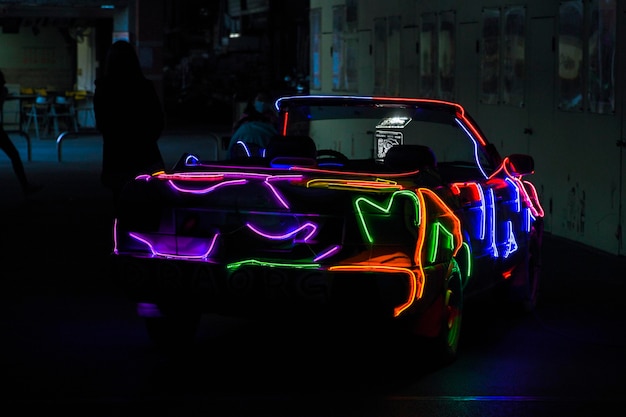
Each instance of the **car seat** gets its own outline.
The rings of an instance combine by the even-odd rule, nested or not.
[[[271,138],[266,149],[266,157],[270,162],[271,167],[307,166],[316,166],[317,149],[313,139],[308,136],[298,135],[280,136],[278,135]]]
[[[437,166],[436,158],[432,149],[427,146],[411,144],[405,144],[393,146],[389,148],[384,158],[384,164],[386,168],[392,171],[397,172],[421,170],[426,170],[428,169],[435,170]]]

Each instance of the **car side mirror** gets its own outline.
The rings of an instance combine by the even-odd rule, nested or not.
[[[522,176],[532,174],[534,173],[534,160],[532,156],[525,154],[510,154],[506,159],[506,167],[508,171],[512,174],[516,176]]]

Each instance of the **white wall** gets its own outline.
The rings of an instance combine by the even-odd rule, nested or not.
[[[616,110],[614,114],[595,114],[587,112],[564,112],[557,109],[556,88],[558,57],[552,46],[556,35],[560,0],[484,0],[480,2],[461,0],[401,0],[375,1],[357,0],[359,44],[358,94],[373,94],[373,54],[369,54],[374,19],[378,17],[402,16],[402,64],[400,86],[401,95],[415,96],[418,91],[415,71],[417,64],[413,49],[417,39],[406,39],[417,36],[421,13],[456,10],[455,97],[478,120],[489,138],[503,154],[529,153],[535,157],[536,173],[529,178],[537,187],[546,212],[546,231],[611,253],[623,255],[626,249],[618,238],[619,231],[626,216],[624,205],[626,198],[626,147],[617,146],[618,142],[626,143],[624,130],[625,110],[623,104],[625,87],[621,78],[616,79]],[[475,45],[480,36],[482,8],[506,5],[526,5],[526,99],[523,107],[482,104],[479,99],[479,60]],[[329,52],[332,40],[332,7],[345,2],[341,0],[310,0],[311,8],[322,7],[322,89],[310,93],[338,94],[332,88],[332,68]],[[626,54],[626,2],[618,1],[617,22],[616,74],[624,74]]]
[[[56,27],[46,26],[39,27],[36,35],[29,27],[21,26],[19,32],[15,34],[0,33],[0,46],[3,50],[0,54],[0,67],[4,71],[7,82],[17,84],[23,87],[55,89],[53,90],[61,91],[72,88],[73,83],[72,74],[73,65],[71,52],[65,39]]]

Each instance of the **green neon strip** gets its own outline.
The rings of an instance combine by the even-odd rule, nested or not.
[[[465,248],[467,261],[467,269],[465,273],[466,281],[471,275],[472,265],[471,261],[472,261],[471,255],[470,248],[467,242],[463,242],[461,247]]]
[[[439,222],[435,222],[433,225],[433,236],[431,240],[430,251],[431,255],[429,260],[431,263],[434,262],[437,256],[439,245],[439,236],[444,235],[447,239],[447,248],[451,250],[453,247],[454,235],[450,232]]]
[[[291,263],[267,262],[254,259],[246,260],[228,264],[225,268],[232,270],[247,266],[260,266],[267,267],[288,268],[311,269],[315,269],[320,267],[320,264],[316,263],[303,264]]]
[[[362,205],[368,205],[385,214],[389,213],[396,196],[401,195],[409,197],[414,203],[415,211],[415,216],[417,220],[417,226],[421,223],[419,207],[419,201],[416,194],[409,190],[402,190],[393,193],[389,199],[387,200],[386,207],[378,204],[378,203],[366,197],[362,196],[356,199],[354,203],[361,230],[369,244],[374,243],[374,238],[368,226],[363,212]]]

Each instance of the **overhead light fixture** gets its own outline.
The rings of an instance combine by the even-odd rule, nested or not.
[[[99,7],[102,9],[114,9],[115,7],[114,5],[110,4],[104,4]]]

